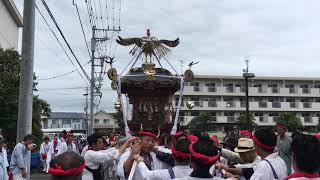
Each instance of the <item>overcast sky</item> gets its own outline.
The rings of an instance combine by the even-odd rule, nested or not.
[[[320,51],[318,50],[320,41],[319,0],[192,0],[122,0],[120,16],[122,30],[119,34],[124,37],[138,37],[145,36],[145,30],[150,27],[152,35],[159,38],[170,39],[180,38],[180,43],[178,47],[173,49],[169,58],[180,72],[180,60],[184,60],[184,65],[194,60],[201,62],[193,69],[196,74],[225,75],[241,75],[245,64],[243,60],[246,56],[250,58],[250,70],[258,76],[299,76],[320,77]],[[75,72],[67,76],[39,82],[38,88],[40,97],[48,101],[51,105],[53,111],[71,111],[82,112],[85,105],[85,99],[84,95],[86,85],[77,72]],[[35,67],[35,72],[39,78],[46,78],[72,71],[74,68],[67,58],[36,10]],[[46,0],[62,30],[82,64],[88,62],[89,58],[81,31],[76,9],[71,0]],[[103,88],[103,96],[100,108],[110,112],[114,112],[113,103],[116,98],[115,92],[110,90],[110,82],[106,77]],[[117,46],[115,53],[116,67],[119,71],[124,68],[131,58],[128,53],[131,48]],[[84,21],[85,31],[88,38],[92,35],[89,30],[88,15],[83,0],[76,0],[82,17]],[[41,1],[37,0],[38,5],[50,23],[51,27],[57,32],[42,5]],[[115,1],[115,20],[119,17],[117,6],[120,0],[108,0],[109,6]],[[15,0],[21,12],[23,8],[23,0]],[[77,89],[51,90],[53,89],[70,88],[81,87]],[[89,75],[89,66],[84,66]],[[115,44],[114,39],[108,42],[113,43],[111,47]],[[110,9],[108,18],[112,17]],[[114,48],[110,49],[112,56]]]

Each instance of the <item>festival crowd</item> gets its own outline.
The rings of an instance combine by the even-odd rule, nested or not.
[[[150,132],[140,131],[130,137],[119,138],[111,133],[107,136],[99,133],[95,133],[87,137],[87,145],[79,143],[79,139],[75,139],[71,132],[64,132],[62,137],[55,135],[51,143],[49,138],[45,137],[40,149],[41,158],[45,172],[49,173],[52,180],[106,180],[112,177],[117,177],[121,180],[168,180],[172,179],[183,180],[216,180],[220,179],[259,180],[320,180],[320,134],[309,135],[298,132],[289,137],[287,133],[287,126],[283,124],[276,124],[276,133],[273,128],[259,128],[252,132],[244,130],[235,135],[229,136],[220,143],[217,137],[205,133],[181,131],[172,136],[164,134],[158,136]],[[27,153],[34,148],[34,136],[26,135],[22,141],[16,145],[12,153],[10,167],[7,159],[7,155],[3,145],[3,137],[0,137],[0,180],[24,180],[27,176]]]

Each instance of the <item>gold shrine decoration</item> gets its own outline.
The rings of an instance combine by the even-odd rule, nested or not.
[[[155,68],[155,64],[151,63],[146,63],[142,64],[142,66],[144,73],[146,76],[147,80],[156,80],[155,75],[156,73]]]
[[[184,80],[185,82],[189,82],[193,80],[194,78],[194,74],[192,70],[189,69],[185,71],[184,74]]]
[[[119,99],[117,99],[114,103],[114,108],[119,112],[121,109],[121,103]]]
[[[107,73],[109,79],[113,81],[116,81],[118,74],[117,75],[117,70],[114,68],[110,68]]]
[[[112,90],[117,90],[117,85],[116,81],[113,80],[111,83],[111,86]]]

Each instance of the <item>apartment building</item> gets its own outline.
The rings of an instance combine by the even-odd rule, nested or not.
[[[19,28],[23,26],[23,21],[21,16],[13,0],[0,0],[0,48],[3,48],[8,49],[12,48],[16,50],[18,49]]]
[[[295,112],[301,119],[304,126],[317,126],[320,115],[320,78],[285,77],[256,77],[249,80],[249,104],[250,110],[254,115],[256,123],[260,126],[273,126],[275,122],[281,112]],[[186,124],[202,112],[208,112],[211,114],[210,125],[213,129],[219,129],[227,124],[233,124],[241,113],[245,113],[246,102],[245,95],[245,79],[241,76],[226,76],[204,75],[199,75],[191,82],[186,83],[181,111],[179,118]],[[185,105],[184,101],[192,101],[195,107],[190,111]],[[174,100],[174,105],[178,106],[178,95]]]
[[[53,112],[49,113],[49,116],[42,119],[42,125],[43,129],[69,129],[75,131],[84,131],[86,126],[85,125],[85,117],[83,113],[71,112]]]

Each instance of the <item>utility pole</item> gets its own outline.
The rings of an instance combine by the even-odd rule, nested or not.
[[[89,134],[89,130],[88,126],[89,128],[88,115],[88,94],[89,96],[88,91],[88,87],[86,87],[86,93],[82,95],[86,96],[86,104],[85,111],[86,117],[85,115],[86,119],[85,124],[86,135],[88,136]]]
[[[94,97],[97,96],[101,96],[100,89],[102,85],[101,81],[103,70],[104,63],[107,62],[107,59],[113,59],[112,57],[106,56],[95,57],[96,46],[97,48],[99,43],[109,40],[110,39],[106,36],[102,37],[98,37],[100,33],[98,32],[103,32],[103,34],[107,34],[108,31],[115,31],[113,32],[121,31],[120,26],[119,29],[115,29],[114,26],[111,30],[109,27],[106,29],[100,29],[95,27],[97,26],[93,26],[92,28],[91,49],[91,73],[90,100],[90,123],[89,134],[91,134],[95,131],[93,130],[94,114]],[[100,67],[100,73],[99,71],[100,76],[96,77],[95,76],[95,67]],[[99,63],[94,62],[99,59]],[[98,83],[96,85],[96,78]],[[97,108],[98,104],[96,107]]]
[[[96,46],[95,31],[95,26],[93,26],[92,31],[91,47],[91,76],[90,93],[90,124],[89,135],[93,133],[93,129],[94,113],[94,91],[95,83],[94,70],[95,62],[94,64],[95,58],[95,50]]]
[[[23,24],[22,48],[21,57],[20,72],[19,95],[18,117],[17,128],[17,142],[21,141],[26,134],[32,134],[32,117],[33,95],[33,89],[34,87],[33,80],[34,52],[34,44],[35,22],[35,0],[28,0],[24,1]],[[30,156],[32,152],[28,151],[28,155],[26,167],[26,170],[28,174],[27,179],[30,179]]]

